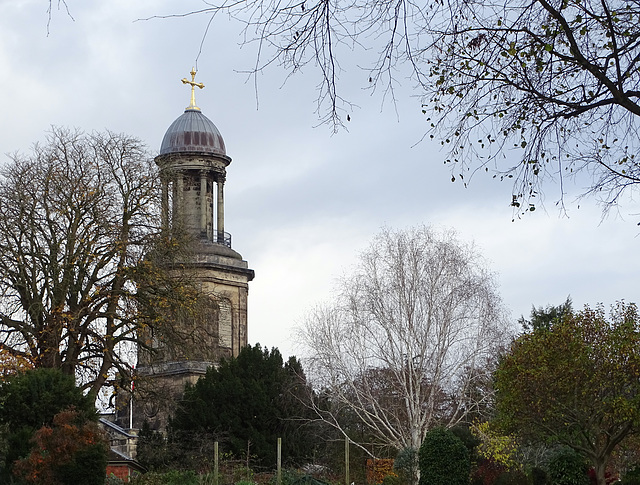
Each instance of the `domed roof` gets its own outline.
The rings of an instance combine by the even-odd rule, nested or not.
[[[160,155],[171,153],[186,152],[196,152],[211,155],[226,155],[225,145],[222,137],[216,126],[207,117],[201,113],[199,109],[190,107],[186,109],[184,113],[171,124],[164,136],[160,150]]]

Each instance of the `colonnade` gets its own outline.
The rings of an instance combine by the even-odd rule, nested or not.
[[[176,171],[171,174],[163,173],[162,182],[162,224],[165,229],[175,226],[179,221],[187,232],[195,237],[217,243],[225,243],[224,228],[224,190],[225,174],[203,169],[200,170]]]

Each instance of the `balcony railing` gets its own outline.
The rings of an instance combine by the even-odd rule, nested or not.
[[[231,234],[227,233],[228,232],[217,231],[216,234],[216,238],[213,242],[224,245],[230,248],[231,248]]]

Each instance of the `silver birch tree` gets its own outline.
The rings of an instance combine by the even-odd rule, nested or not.
[[[316,410],[325,421],[348,435],[341,418],[345,412],[364,425],[376,442],[398,449],[410,448],[418,449],[427,431],[437,425],[452,426],[473,412],[479,412],[492,397],[486,386],[494,361],[509,332],[494,275],[487,270],[485,262],[472,245],[461,242],[451,230],[438,231],[423,226],[405,231],[384,230],[360,256],[359,263],[350,274],[339,280],[335,301],[314,308],[300,329],[300,338],[308,354],[308,373],[328,405],[317,403]]]

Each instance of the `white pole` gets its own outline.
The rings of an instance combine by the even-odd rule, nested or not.
[[[133,399],[134,383],[133,376],[134,370],[134,366],[132,366],[131,371],[131,382],[130,391],[131,391],[130,395],[129,416],[129,425],[130,423],[129,429],[133,429]]]

